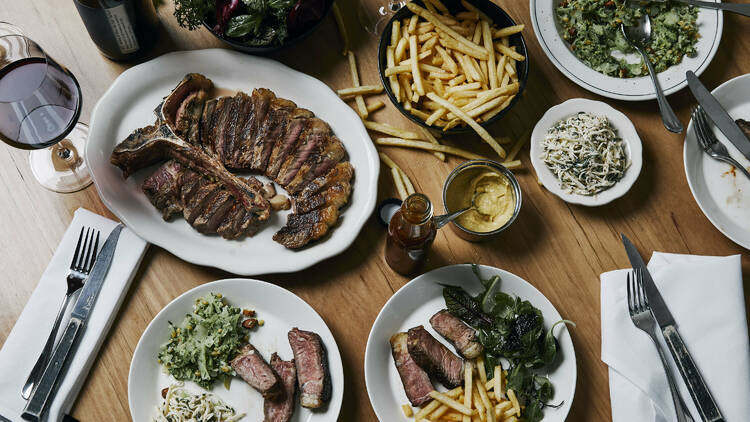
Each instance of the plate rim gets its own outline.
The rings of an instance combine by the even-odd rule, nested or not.
[[[134,370],[134,364],[135,358],[141,347],[146,334],[159,317],[164,312],[182,298],[200,289],[209,289],[217,285],[228,283],[247,283],[259,285],[268,288],[279,290],[284,294],[289,295],[303,304],[318,317],[325,327],[333,340],[336,359],[341,367],[342,371],[340,375],[341,379],[341,394],[342,400],[336,410],[332,420],[337,420],[340,414],[346,386],[345,379],[345,372],[343,371],[343,360],[336,340],[328,325],[320,314],[308,303],[303,299],[291,291],[272,283],[261,280],[249,278],[236,277],[216,280],[196,286],[182,293],[173,299],[163,307],[159,311],[151,320],[143,331],[133,352],[130,362],[128,373],[127,385],[128,399],[128,408],[132,419],[134,420],[133,404],[131,400],[132,378]],[[331,345],[325,345],[329,358],[329,367],[330,369]],[[330,406],[327,411],[331,411]]]
[[[364,214],[355,223],[357,229],[346,232],[342,231],[342,239],[331,246],[328,253],[303,260],[297,256],[293,259],[286,260],[283,268],[274,268],[270,265],[255,261],[252,266],[243,265],[246,260],[237,259],[231,260],[218,260],[210,259],[213,255],[197,253],[189,247],[180,247],[163,241],[149,230],[137,229],[125,215],[113,205],[113,200],[102,188],[96,176],[89,151],[92,142],[88,141],[84,153],[84,161],[91,171],[91,176],[99,197],[106,207],[128,227],[146,241],[162,248],[184,261],[198,265],[220,269],[242,276],[252,276],[295,272],[303,270],[340,254],[350,247],[359,235],[375,209],[380,167],[376,148],[372,142],[363,142],[363,153],[371,168],[372,177],[364,183],[371,194],[362,198],[368,200],[362,207]],[[268,58],[249,55],[223,48],[208,48],[205,49],[169,52],[127,69],[117,76],[97,102],[92,111],[90,123],[90,139],[95,138],[101,125],[97,123],[97,118],[107,101],[114,93],[115,88],[157,61],[164,60],[170,57],[185,56],[189,60],[190,56],[214,54],[232,56],[237,59],[262,62],[283,68],[301,78],[326,90],[344,106],[352,124],[363,138],[370,139],[369,135],[361,120],[351,108],[343,102],[327,84],[312,76],[292,68],[283,63]],[[351,202],[344,210],[351,209]],[[312,245],[302,251],[316,247]],[[341,228],[339,223],[334,229]]]
[[[388,299],[379,312],[372,325],[367,339],[363,364],[364,368],[365,384],[370,405],[378,420],[382,420],[375,406],[370,386],[370,378],[373,376],[368,369],[368,362],[372,360],[371,354],[374,353],[374,332],[376,327],[385,316],[384,312],[391,302],[395,300],[399,293],[411,285],[424,279],[433,273],[454,268],[469,268],[472,264],[465,263],[463,264],[454,264],[440,267],[419,275],[411,279],[400,288]],[[578,377],[578,368],[575,347],[570,334],[566,329],[566,335],[570,338],[571,348],[571,356],[567,359],[571,360],[574,367],[571,392],[569,397],[565,401],[566,414],[562,417],[564,421],[569,414],[575,395]],[[537,287],[523,278],[507,270],[489,265],[481,264],[476,264],[482,269],[488,269],[500,274],[502,279],[502,274],[508,274],[519,279],[538,294],[542,298],[548,302],[558,315],[560,314],[556,307],[552,303]]]
[[[700,200],[693,183],[693,178],[698,176],[693,173],[695,171],[688,163],[690,153],[688,139],[691,133],[694,133],[694,125],[691,117],[686,128],[685,136],[683,140],[683,165],[687,182],[694,200],[703,214],[715,228],[727,238],[737,245],[746,249],[750,250],[750,242],[741,241],[729,231],[720,226],[711,212],[707,211],[708,207],[705,203],[709,199]],[[724,82],[712,90],[711,94],[718,99],[717,94],[719,90],[729,89],[727,87],[744,79],[750,80],[750,73],[739,75]],[[699,155],[703,155],[702,151],[698,150]]]
[[[628,193],[640,176],[643,164],[643,143],[633,122],[623,113],[605,102],[583,98],[572,98],[549,108],[537,122],[533,129],[530,144],[530,157],[532,166],[546,190],[552,193],[565,202],[590,207],[602,206],[612,202]],[[563,109],[571,107],[578,103],[603,109],[599,114],[609,117],[613,115],[626,122],[626,127],[617,127],[619,133],[625,130],[632,131],[633,137],[626,140],[629,156],[631,164],[623,178],[612,187],[593,196],[588,196],[565,193],[557,183],[553,184],[546,179],[554,176],[541,161],[537,155],[533,153],[539,142],[539,131],[546,132],[548,128],[542,128],[542,123],[549,119],[551,115]]]
[[[541,32],[536,11],[536,3],[543,0],[530,0],[530,17],[532,22],[532,26],[538,42],[547,57],[559,71],[571,81],[582,88],[590,92],[612,99],[635,102],[652,100],[656,99],[656,91],[650,94],[640,95],[627,95],[605,90],[596,85],[586,81],[580,78],[562,64],[555,54],[551,50]],[[717,22],[712,45],[705,59],[694,72],[698,77],[706,70],[713,60],[719,48],[723,34],[723,12],[716,9],[717,17]],[[680,82],[665,90],[664,91],[665,95],[670,95],[680,91],[687,85],[687,79],[683,77]],[[715,0],[717,4],[722,0]],[[581,61],[576,57],[579,62]]]

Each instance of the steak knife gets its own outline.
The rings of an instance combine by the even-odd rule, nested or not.
[[[712,121],[719,129],[746,158],[750,160],[750,140],[718,101],[700,81],[692,71],[688,71],[686,74],[689,88],[698,102],[708,115]]]
[[[90,313],[96,301],[113,259],[117,244],[123,225],[119,224],[111,232],[98,255],[88,279],[75,303],[70,320],[51,358],[30,398],[22,414],[22,418],[31,421],[40,421],[52,399],[54,390],[60,377],[68,362],[68,357],[84,327]]]
[[[640,269],[643,273],[643,283],[647,300],[651,308],[651,312],[659,326],[667,345],[703,421],[708,422],[725,422],[723,417],[700,373],[684,343],[677,329],[675,321],[654,282],[641,256],[635,247],[625,235],[621,234],[622,240],[633,269]]]

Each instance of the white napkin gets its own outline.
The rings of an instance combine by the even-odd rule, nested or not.
[[[90,227],[100,230],[100,248],[115,225],[115,222],[79,207],[73,218],[47,268],[8,337],[0,350],[0,416],[12,421],[22,421],[20,416],[26,403],[21,396],[21,390],[45,343],[66,290],[65,279],[82,226]],[[93,308],[76,352],[69,361],[67,371],[59,383],[59,388],[45,416],[48,421],[60,421],[65,413],[69,411],[91,367],[115,317],[118,309],[127,292],[130,283],[146,250],[147,243],[125,227],[121,233],[113,260],[102,289]],[[68,311],[59,332],[63,332],[69,316]]]
[[[750,348],[744,299],[740,256],[713,257],[667,254],[655,252],[648,267],[667,305],[675,319],[682,337],[727,422],[745,422],[750,414]],[[676,420],[675,411],[664,372],[655,347],[647,335],[635,327],[630,319],[627,306],[626,279],[627,269],[601,274],[602,361],[608,365],[613,422],[671,422]],[[683,398],[696,421],[701,420],[682,379],[660,334],[658,334]]]

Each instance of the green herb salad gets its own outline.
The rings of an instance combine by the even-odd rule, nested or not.
[[[243,315],[240,308],[231,306],[225,303],[220,293],[210,293],[209,295],[196,299],[193,310],[179,325],[170,324],[170,337],[167,343],[162,346],[158,356],[158,362],[176,379],[182,381],[193,381],[204,388],[210,389],[215,381],[221,377],[226,386],[235,374],[230,363],[242,346],[248,342],[248,330],[242,326]]]
[[[606,75],[623,78],[644,76],[649,73],[646,66],[641,59],[636,63],[630,63],[623,58],[624,54],[635,53],[634,49],[628,44],[620,30],[620,24],[634,25],[644,13],[650,15],[652,26],[652,41],[646,48],[656,72],[662,72],[672,66],[680,63],[685,56],[692,57],[696,55],[695,46],[699,37],[698,27],[696,23],[698,12],[696,7],[670,2],[640,2],[638,7],[627,6],[626,0],[562,0],[556,10],[556,15],[562,31],[561,37],[569,43],[574,54],[588,66],[597,71]],[[638,4],[635,0],[629,2]]]

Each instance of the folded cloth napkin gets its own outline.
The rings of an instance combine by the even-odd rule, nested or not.
[[[745,422],[750,416],[750,346],[744,299],[740,256],[714,257],[668,254],[655,252],[648,266],[653,278],[674,318],[684,341],[727,422]],[[626,288],[626,275],[629,270],[616,270],[601,275],[602,361],[608,365],[613,422],[671,422],[676,420],[674,407],[660,359],[652,342],[645,333],[635,327],[629,317]],[[658,338],[670,362],[671,369],[682,396],[696,422],[701,420],[660,333]]]
[[[21,396],[21,390],[45,343],[66,290],[65,278],[82,227],[91,227],[100,230],[100,247],[117,223],[81,208],[74,213],[73,220],[64,235],[47,268],[0,351],[0,420],[21,421],[21,414],[26,402]],[[48,421],[59,422],[70,409],[107,334],[147,247],[147,243],[125,227],[121,233],[113,260],[100,293],[88,319],[85,330],[79,340],[78,347],[68,364],[67,370],[58,382],[59,388],[46,414]],[[67,311],[59,333],[63,332],[69,316]]]

